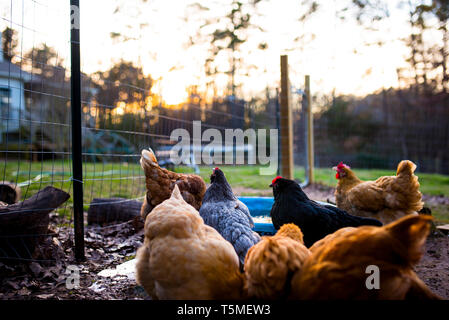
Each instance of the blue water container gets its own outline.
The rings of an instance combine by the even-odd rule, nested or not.
[[[250,212],[252,217],[269,217],[272,206],[274,202],[274,197],[239,197],[238,199],[245,204],[248,208]],[[253,230],[262,235],[273,235],[277,232],[272,223],[267,223],[255,222]]]
[[[245,204],[248,208],[252,217],[270,217],[270,213],[272,206],[274,202],[274,197],[238,197],[239,200]],[[272,223],[265,223],[255,222],[253,230],[262,235],[274,235],[277,231],[274,227]],[[331,204],[319,201],[315,201],[322,205],[333,205]]]

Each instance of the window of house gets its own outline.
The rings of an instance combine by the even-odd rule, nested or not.
[[[9,108],[10,100],[10,89],[8,88],[1,88],[0,86],[0,116],[3,118],[7,117],[8,112]],[[6,119],[1,119],[4,120]]]

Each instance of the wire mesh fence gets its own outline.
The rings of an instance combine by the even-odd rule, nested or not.
[[[70,121],[67,111],[70,100],[70,87],[67,76],[68,38],[68,26],[64,28],[64,16],[60,14],[64,7],[52,6],[36,1],[4,1],[0,6],[1,14],[0,27],[2,34],[0,58],[0,128],[1,180],[12,182],[10,192],[14,192],[19,200],[28,200],[1,209],[0,259],[17,261],[30,260],[49,261],[55,258],[48,255],[40,244],[49,242],[56,234],[54,228],[49,229],[49,222],[59,215],[66,216],[69,224],[71,220],[70,201],[57,204],[46,198],[47,186],[53,186],[60,189],[66,194],[71,191],[70,134]],[[54,23],[61,28],[52,29],[41,21],[51,16]],[[55,51],[51,46],[58,46],[61,50]],[[57,212],[47,215],[57,207]],[[39,203],[39,207],[33,207],[33,203]]]
[[[83,208],[87,215],[92,206],[105,206],[118,202],[134,205],[145,198],[145,177],[139,163],[142,149],[153,148],[161,164],[172,170],[201,173],[204,177],[209,167],[191,157],[184,159],[184,166],[177,167],[170,160],[169,151],[177,141],[170,139],[174,129],[184,129],[189,135],[189,144],[195,144],[194,123],[199,120],[203,132],[208,129],[215,129],[224,138],[228,129],[276,129],[280,126],[279,101],[274,82],[265,97],[246,101],[238,99],[231,95],[207,96],[200,94],[195,86],[190,87],[186,101],[168,105],[165,97],[155,89],[158,81],[145,74],[141,64],[120,59],[107,70],[81,73],[82,142],[83,180]],[[0,5],[2,40],[0,59],[0,180],[11,183],[13,191],[20,189],[19,206],[9,213],[22,213],[27,199],[44,194],[45,187],[51,186],[73,195],[70,71],[70,9],[68,3],[59,1],[11,0]],[[412,90],[388,90],[363,98],[338,97],[328,100],[320,98],[318,88],[312,88],[314,112],[315,166],[329,168],[342,161],[356,167],[394,169],[400,160],[407,158],[417,163],[419,171],[449,173],[449,120],[447,94],[417,99]],[[73,198],[71,197],[38,224],[40,229],[30,229],[26,235],[19,229],[0,227],[0,260],[52,260],[38,244],[59,237],[58,230],[67,230],[69,237],[73,237]],[[306,121],[304,103],[303,83],[292,83],[291,97],[295,178],[303,179],[306,162]],[[93,225],[86,226],[90,231],[117,226],[113,212],[105,211],[109,225],[94,223],[99,221],[85,219]],[[90,54],[95,54],[96,47],[89,47]],[[212,141],[200,141],[201,147]],[[51,17],[52,23],[44,22]],[[0,210],[0,219],[5,216]]]
[[[167,157],[167,152],[177,142],[170,139],[174,129],[185,129],[190,135],[190,143],[194,143],[194,121],[200,121],[202,130],[215,129],[224,137],[226,129],[268,129],[277,127],[277,96],[269,97],[262,109],[257,103],[236,99],[232,96],[205,98],[191,88],[186,102],[168,106],[161,95],[151,92],[154,80],[144,74],[142,68],[135,63],[121,60],[107,71],[81,74],[83,187],[84,196],[83,201],[84,212],[88,212],[91,205],[104,206],[117,201],[128,203],[142,201],[145,195],[145,177],[139,163],[142,149],[153,148],[161,163],[173,169],[198,173],[200,163],[195,163],[192,158],[184,159],[185,167],[175,168]],[[0,66],[1,121],[0,134],[1,180],[10,182],[14,189],[21,188],[20,201],[16,211],[8,213],[23,213],[24,203],[43,192],[50,186],[60,189],[73,196],[72,147],[70,107],[70,58],[68,54],[70,48],[69,11],[68,3],[25,0],[2,4],[1,11],[2,48]],[[37,261],[50,261],[57,258],[39,253],[42,237],[50,239],[59,237],[58,231],[65,230],[73,238],[73,197],[69,198],[46,219],[41,219],[39,233],[30,229],[26,235],[14,228],[1,228],[0,260]],[[93,225],[85,226],[91,230],[109,228],[121,222],[97,225],[93,219],[85,219]],[[41,20],[58,17],[51,25]],[[92,204],[95,199],[102,199],[107,201]],[[202,146],[210,141],[201,141]],[[104,219],[111,222],[114,217]],[[104,215],[114,215],[106,211]]]
[[[319,167],[327,167],[336,165],[341,161],[357,168],[396,169],[397,164],[404,159],[409,159],[416,163],[418,172],[449,174],[449,144],[449,114],[447,106],[449,99],[448,94],[441,94],[437,96],[417,97],[413,89],[405,90],[391,90],[382,91],[362,99],[347,97],[338,97],[329,102],[328,107],[315,114],[314,126],[315,130],[315,164]]]

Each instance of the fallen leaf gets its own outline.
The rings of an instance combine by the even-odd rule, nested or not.
[[[6,284],[13,288],[14,290],[18,290],[22,287],[17,283],[12,281],[6,281]]]
[[[19,295],[26,296],[30,295],[31,292],[26,288],[23,288],[21,289],[17,292]]]
[[[41,274],[43,270],[41,266],[37,263],[35,262],[31,262],[33,263],[30,263],[29,267],[32,272],[33,273],[35,277],[37,277]]]
[[[55,295],[53,294],[39,294],[41,295],[36,295],[37,298],[44,299],[48,299],[53,297]]]

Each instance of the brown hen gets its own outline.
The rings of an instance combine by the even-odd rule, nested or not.
[[[145,199],[141,209],[141,215],[143,220],[153,208],[165,200],[169,198],[175,185],[177,184],[185,201],[191,205],[198,211],[201,206],[202,200],[206,190],[206,184],[200,176],[193,174],[185,174],[173,172],[159,166],[156,157],[151,149],[148,150],[142,150],[142,156],[140,160],[140,163],[145,173],[146,179],[146,188],[147,190]]]
[[[310,254],[309,250],[304,246],[303,235],[299,227],[293,224],[284,224],[274,236],[270,237],[262,237],[262,240],[249,249],[245,259],[245,272],[248,295],[259,299],[278,299],[287,298],[289,293],[291,279],[294,274],[299,271],[305,260]]]
[[[232,245],[227,241],[214,229],[204,224],[203,220],[197,211],[183,199],[176,184],[172,196],[154,208],[147,217],[145,223],[145,237],[143,245],[137,252],[136,279],[153,299],[188,300],[199,299],[203,300],[216,299],[241,299],[246,297],[244,286],[244,276],[239,269],[239,259]]]
[[[337,171],[336,177],[338,181],[335,193],[337,207],[342,209],[353,215],[364,217],[370,217],[379,220],[384,224],[387,224],[409,214],[415,214],[423,208],[422,195],[419,188],[418,178],[414,173],[416,166],[414,163],[408,160],[404,160],[399,163],[396,176],[383,176],[374,181],[361,181],[350,168],[350,167],[342,163],[332,169]]]
[[[300,272],[295,275],[292,280],[292,299],[368,299],[391,300],[414,299],[440,299],[418,277],[412,267],[419,262],[422,254],[422,248],[429,232],[431,216],[412,215],[404,217],[388,225],[381,227],[364,226],[352,229],[340,230],[336,233],[323,239],[321,245],[317,243],[312,253],[303,266]],[[371,283],[369,277],[374,274],[369,268],[378,268],[378,287],[372,287],[366,284]]]

